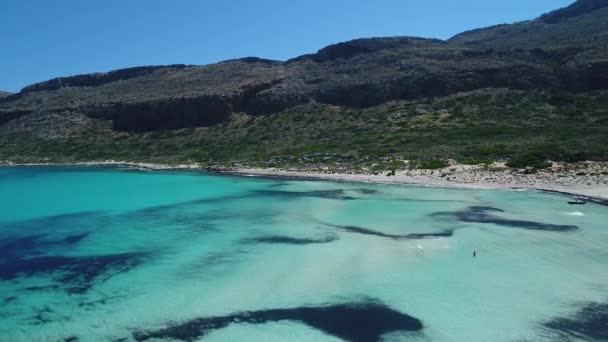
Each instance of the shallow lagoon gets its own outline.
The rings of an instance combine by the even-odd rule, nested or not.
[[[608,334],[608,207],[592,204],[572,207],[565,196],[532,191],[494,191],[223,176],[186,172],[150,172],[119,169],[81,168],[0,168],[0,341],[152,340],[263,341],[504,341],[574,339],[603,340]]]

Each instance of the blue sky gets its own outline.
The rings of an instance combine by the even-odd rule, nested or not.
[[[445,39],[464,30],[533,18],[545,12],[570,4],[574,0],[520,0],[500,1],[478,0],[263,0],[114,0],[93,1],[73,0],[2,0],[0,7],[0,90],[17,91],[25,85],[55,77],[110,70],[131,66],[180,63],[193,64],[206,64],[237,57],[256,56],[273,59],[286,59],[317,50],[325,45],[361,37],[407,35]]]

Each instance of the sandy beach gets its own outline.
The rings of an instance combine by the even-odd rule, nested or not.
[[[329,173],[274,169],[257,169],[245,168],[230,172],[246,175],[291,177],[298,178],[320,179],[342,181],[405,184],[424,186],[469,188],[478,189],[531,189],[565,193],[579,196],[599,199],[608,201],[608,175],[591,176],[556,174],[541,172],[534,174],[515,173],[507,171],[484,171],[474,168],[461,167],[454,171],[438,170],[431,171],[427,170],[397,171],[394,176],[366,174]]]

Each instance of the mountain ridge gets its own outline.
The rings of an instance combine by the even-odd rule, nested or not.
[[[357,54],[374,52],[384,49],[393,48],[401,44],[406,45],[414,41],[425,41],[439,43],[448,43],[466,34],[508,27],[536,21],[540,21],[554,24],[562,20],[578,16],[608,7],[608,0],[578,0],[568,6],[541,15],[535,19],[509,24],[499,24],[487,27],[474,29],[459,33],[446,40],[408,36],[380,37],[357,38],[347,41],[331,44],[320,49],[315,53],[306,54],[283,61],[266,59],[259,57],[245,57],[213,63],[209,65],[238,61],[246,62],[287,63],[308,59],[318,62],[324,62],[339,58],[352,57]],[[62,76],[31,84],[21,89],[18,93],[26,93],[41,90],[56,90],[64,86],[91,86],[81,83],[88,83],[83,79],[87,77],[97,79],[99,83],[89,82],[93,85],[99,85],[127,78],[136,77],[156,69],[169,68],[185,68],[186,64],[172,64],[170,65],[154,65],[123,68],[102,72],[69,76]],[[2,92],[6,95],[11,93]]]

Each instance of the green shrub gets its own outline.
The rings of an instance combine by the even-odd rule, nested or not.
[[[589,159],[586,152],[580,151],[567,151],[563,153],[562,161],[569,163],[575,163],[581,161],[585,161]]]
[[[547,162],[547,158],[545,154],[541,152],[537,151],[529,151],[531,152],[526,152],[513,156],[505,165],[512,168],[519,168],[532,167],[542,169],[549,167],[550,163]]]
[[[403,169],[406,167],[406,163],[402,161],[398,160],[394,160],[388,163],[388,167],[392,170],[398,170]]]
[[[429,161],[424,161],[419,164],[419,168],[422,169],[441,169],[446,167],[450,165],[446,162],[442,160],[427,160]]]

